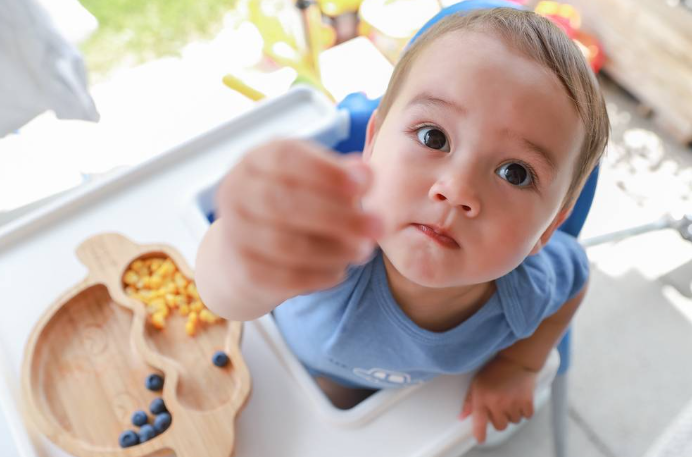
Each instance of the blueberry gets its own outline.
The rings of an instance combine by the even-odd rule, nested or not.
[[[153,400],[150,405],[150,412],[155,415],[157,415],[167,411],[167,409],[164,402],[162,398],[158,397]]]
[[[140,443],[140,438],[137,433],[131,430],[128,430],[120,434],[119,441],[119,445],[123,448],[134,446]]]
[[[162,390],[164,381],[160,375],[156,374],[152,374],[147,377],[145,382],[146,388],[152,391],[158,391]]]
[[[147,423],[148,419],[147,414],[143,411],[139,410],[134,413],[133,414],[131,420],[134,426],[141,426]]]
[[[212,360],[214,364],[215,365],[219,367],[223,367],[227,365],[229,362],[229,358],[226,353],[222,351],[218,351],[214,353]]]
[[[153,426],[149,424],[146,424],[140,428],[139,437],[140,442],[142,443],[147,441],[155,437],[156,436],[156,432]]]
[[[165,412],[156,416],[153,424],[155,431],[159,434],[163,432],[170,426],[172,419],[170,413]]]

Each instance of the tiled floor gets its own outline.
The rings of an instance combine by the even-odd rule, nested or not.
[[[573,364],[570,371],[569,450],[571,457],[640,457],[651,451],[651,457],[686,457],[685,449],[692,451],[690,427],[685,435],[676,417],[684,412],[692,398],[692,288],[692,243],[684,240],[674,230],[662,230],[586,249],[593,265],[589,292],[573,324]],[[637,114],[636,103],[611,83],[606,80],[604,84],[613,124],[613,136],[608,156],[604,162],[593,207],[582,234],[584,238],[653,221],[670,211],[681,208],[692,214],[692,150],[673,143],[650,121]],[[469,453],[467,457],[553,457],[550,410],[545,407],[534,419],[502,446],[491,449],[478,449]],[[673,447],[665,432],[679,440]],[[655,450],[654,445],[661,436],[663,440]]]

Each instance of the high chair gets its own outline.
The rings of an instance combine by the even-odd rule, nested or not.
[[[565,457],[567,450],[566,444],[568,403],[567,398],[567,374],[570,364],[571,342],[571,332],[569,328],[557,346],[560,357],[560,362],[557,374],[552,383],[551,403],[555,451],[556,457]],[[334,150],[343,153],[362,151],[364,146],[367,123],[372,113],[378,106],[380,99],[370,100],[361,93],[351,93],[339,103],[338,108],[348,113],[349,119],[349,134],[346,139],[334,146]],[[595,192],[599,170],[597,166],[589,177],[569,217],[558,229],[573,236],[578,237],[590,209]],[[501,7],[507,7],[521,9],[522,7],[516,3],[502,0],[468,0],[444,8],[418,31],[411,41],[415,41],[421,34],[439,20],[448,15],[456,13],[460,14],[477,9]],[[511,433],[505,433],[503,442]],[[489,437],[488,442],[497,441]]]

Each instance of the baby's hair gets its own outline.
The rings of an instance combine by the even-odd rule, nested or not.
[[[417,56],[431,43],[450,32],[467,31],[492,33],[499,37],[509,46],[548,69],[558,77],[572,101],[584,126],[585,136],[563,207],[568,207],[573,204],[587,178],[599,161],[604,152],[609,136],[609,121],[603,97],[600,91],[598,82],[580,50],[566,34],[549,20],[529,11],[518,10],[513,8],[494,8],[475,11],[465,15],[452,14],[442,19],[417,38],[404,53],[395,68],[387,89],[378,108],[376,121],[381,126],[404,80]]]

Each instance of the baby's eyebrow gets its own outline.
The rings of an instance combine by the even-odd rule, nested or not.
[[[527,139],[510,130],[504,130],[502,133],[506,136],[514,140],[519,142],[524,149],[536,155],[545,162],[553,173],[556,172],[557,168],[554,158],[555,156],[549,149]]]
[[[463,106],[451,100],[447,100],[424,92],[415,96],[406,106],[409,107],[416,105],[421,105],[427,107],[440,107],[450,109],[457,112],[461,116],[465,116],[467,113],[467,109]]]

